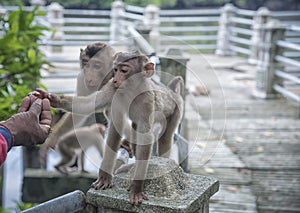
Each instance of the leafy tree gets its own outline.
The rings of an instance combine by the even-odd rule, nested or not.
[[[8,17],[2,17],[0,20],[0,25],[3,30],[4,35],[0,40],[0,116],[0,120],[6,119],[17,112],[20,103],[23,97],[24,97],[37,86],[40,76],[40,71],[43,65],[49,64],[44,58],[43,54],[39,49],[39,44],[38,42],[43,34],[43,31],[50,29],[40,26],[34,24],[34,18],[37,16],[43,16],[46,14],[42,11],[38,11],[38,7],[35,7],[31,12],[27,12],[22,9],[22,6],[19,6],[19,10],[9,13]]]

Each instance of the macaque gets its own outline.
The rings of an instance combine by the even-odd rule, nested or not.
[[[85,96],[90,94],[100,89],[112,78],[113,74],[111,67],[113,62],[113,57],[115,50],[111,47],[105,44],[101,43],[95,43],[87,46],[84,50],[80,48],[80,63],[81,71],[77,78],[77,85],[76,92],[78,96]],[[57,143],[63,144],[65,138],[64,134],[70,135],[70,134],[74,133],[74,128],[82,128],[80,127],[91,125],[95,123],[95,115],[93,114],[89,116],[77,115],[66,112],[63,116],[59,121],[53,128],[52,132],[41,147],[40,152],[40,162],[42,167],[46,166],[47,153],[50,147],[54,149]],[[85,134],[84,131],[77,131],[77,135],[80,135],[81,133]]]
[[[161,131],[158,139],[157,152],[160,157],[169,157],[173,141],[173,137],[182,117],[183,105],[183,101],[181,96],[183,89],[183,79],[178,76],[171,81],[168,87],[161,86],[152,81],[151,77],[154,73],[154,65],[146,56],[137,52],[132,53],[117,53],[114,57],[113,69],[114,73],[114,77],[97,92],[85,97],[60,96],[53,94],[49,94],[42,90],[37,90],[40,96],[50,98],[51,106],[80,114],[90,114],[96,111],[102,111],[109,108],[109,114],[110,122],[103,159],[99,171],[98,178],[91,186],[96,189],[104,189],[112,187],[112,176],[117,152],[120,146],[122,137],[126,128],[127,120],[131,120],[131,136],[129,139],[133,153],[136,158],[136,168],[135,175],[128,189],[130,192],[130,202],[137,205],[148,198],[144,193],[144,181],[148,167],[148,163],[154,142],[153,127],[155,123],[161,123]]]
[[[104,136],[106,128],[103,124],[94,124],[94,125],[83,127],[70,131],[62,136],[58,141],[56,146],[57,146],[56,150],[61,154],[61,159],[59,163],[55,167],[58,171],[66,175],[70,174],[69,173],[77,171],[82,173],[85,172],[84,167],[84,153],[89,147],[94,146],[96,147],[101,156],[103,156],[104,146]],[[77,161],[78,168],[70,167]]]

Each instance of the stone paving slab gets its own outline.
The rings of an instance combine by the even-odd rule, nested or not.
[[[238,169],[221,167],[230,158],[218,158],[216,153],[209,161],[210,167],[199,166],[199,150],[195,149],[195,153],[190,153],[190,166],[192,172],[208,175],[220,179],[221,187],[219,193],[212,198],[219,202],[212,202],[209,209],[213,212],[300,212],[299,202],[300,186],[299,172],[300,158],[299,150],[300,144],[300,121],[297,117],[299,112],[298,105],[283,98],[272,100],[255,99],[252,94],[255,87],[255,68],[242,62],[243,59],[234,57],[219,57],[211,55],[206,57],[210,61],[206,63],[199,63],[195,60],[197,56],[193,56],[190,65],[199,72],[206,69],[205,73],[213,73],[219,78],[219,87],[209,82],[207,86],[210,96],[200,96],[191,98],[191,105],[195,112],[200,114],[200,123],[207,123],[206,128],[198,132],[198,138],[205,138],[206,134],[199,137],[199,133],[213,132],[217,136],[223,134],[221,139],[231,154],[244,164],[244,167]],[[239,195],[225,196],[219,200],[215,197],[228,193],[228,189],[236,193],[240,188],[244,188],[246,194],[252,198]],[[191,125],[187,128],[191,131],[188,136],[195,137],[196,126]],[[188,86],[192,88],[197,86],[198,82],[191,78]],[[242,205],[237,208],[235,204],[238,199]],[[224,118],[224,108],[227,112]],[[224,120],[226,124],[224,130]],[[190,115],[191,120],[194,117]]]

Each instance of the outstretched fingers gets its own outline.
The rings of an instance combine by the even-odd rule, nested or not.
[[[112,183],[110,181],[100,180],[98,178],[98,180],[92,183],[92,187],[97,190],[101,189],[104,190],[108,188],[112,188]]]
[[[131,192],[130,195],[130,202],[131,204],[140,205],[143,201],[144,200],[148,200],[148,198],[143,192],[135,193]]]

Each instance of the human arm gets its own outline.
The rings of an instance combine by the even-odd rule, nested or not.
[[[18,146],[22,145],[26,146],[39,144],[43,143],[47,136],[50,128],[51,120],[50,105],[48,99],[40,100],[42,99],[37,99],[31,104],[32,97],[26,97],[23,101],[20,108],[19,113],[11,117],[7,120],[0,123],[0,127],[7,129],[12,137],[12,146]]]
[[[19,109],[18,113],[7,120],[0,123],[0,148],[1,146],[0,155],[0,165],[2,165],[6,158],[7,152],[14,146],[18,146],[22,145],[27,146],[36,144],[43,143],[47,136],[50,128],[51,119],[50,108],[50,103],[46,98],[45,100],[37,99],[33,96],[29,96],[24,98]]]

